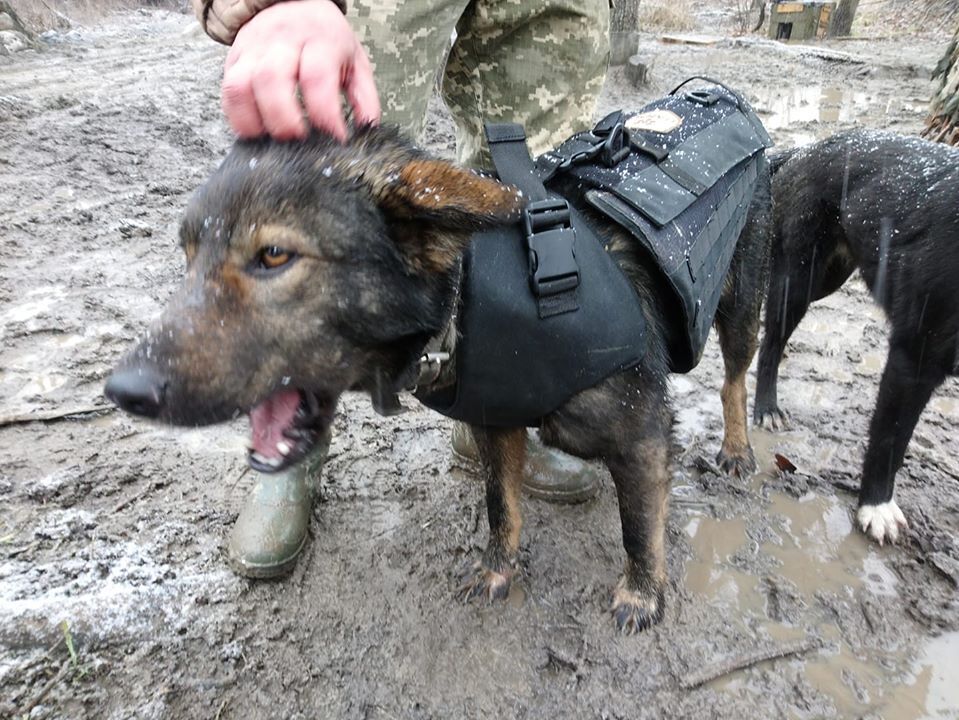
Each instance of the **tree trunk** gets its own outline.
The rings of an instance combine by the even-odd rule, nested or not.
[[[833,37],[850,36],[853,22],[860,0],[840,0],[832,16],[828,30],[828,37]]]
[[[759,16],[755,25],[752,29],[752,32],[758,32],[764,25],[766,17],[766,4],[765,0],[752,0],[750,7],[750,14]]]
[[[610,22],[610,65],[623,65],[637,52],[639,40],[638,29],[638,12],[640,0],[617,0],[611,11]]]
[[[37,46],[37,39],[35,33],[25,25],[7,0],[0,0],[0,13],[6,13],[11,19],[14,29],[25,37],[28,43],[35,47]]]
[[[959,28],[958,28],[934,72],[933,80],[937,81],[937,88],[933,96],[923,136],[933,141],[942,142],[959,147]]]

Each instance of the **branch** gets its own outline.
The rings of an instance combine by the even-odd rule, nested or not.
[[[711,681],[766,661],[802,654],[819,647],[820,642],[812,637],[785,644],[761,649],[734,657],[698,671],[687,674],[680,682],[681,687],[686,690],[693,689]]]

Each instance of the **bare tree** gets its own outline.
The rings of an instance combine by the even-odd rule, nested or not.
[[[617,0],[611,11],[610,24],[610,64],[615,65],[621,65],[626,63],[630,57],[637,52],[639,40],[638,27],[638,15],[640,0]]]
[[[758,17],[755,25],[752,29],[753,33],[759,31],[764,25],[766,17],[766,4],[765,0],[752,0],[751,11],[755,12],[758,7]]]
[[[37,43],[36,35],[32,31],[21,19],[7,0],[0,0],[0,13],[6,13],[10,18],[14,29],[25,37],[28,43],[35,47]]]
[[[937,88],[932,100],[923,136],[931,140],[959,146],[959,27],[933,73],[933,80],[937,81]]]
[[[853,22],[859,4],[859,0],[839,0],[838,6],[833,14],[829,25],[828,36],[833,37],[850,36]]]
[[[766,6],[765,0],[737,0],[733,9],[738,31],[743,34],[751,31],[755,32],[759,30],[765,22]]]

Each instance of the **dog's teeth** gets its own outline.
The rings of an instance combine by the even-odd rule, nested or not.
[[[299,442],[309,438],[312,432],[308,428],[298,427],[293,427],[284,431],[284,436],[289,440],[295,442]]]
[[[282,458],[272,458],[266,457],[261,454],[255,451],[252,455],[253,459],[262,464],[266,465],[270,467],[279,467],[282,463]]]
[[[292,448],[289,444],[283,441],[279,441],[276,446],[277,450],[283,455],[285,456],[289,454]]]

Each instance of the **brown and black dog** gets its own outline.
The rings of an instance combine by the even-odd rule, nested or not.
[[[109,379],[105,393],[127,411],[179,425],[213,424],[249,412],[252,426],[251,466],[276,472],[302,459],[330,424],[339,396],[348,389],[375,392],[384,377],[396,378],[417,361],[429,341],[445,331],[455,299],[461,259],[474,230],[517,220],[524,201],[513,189],[415,150],[392,129],[360,128],[345,146],[319,134],[299,144],[264,140],[238,142],[219,169],[192,199],[179,232],[188,263],[185,280],[163,315]],[[648,328],[648,349],[642,363],[576,395],[541,421],[542,440],[582,458],[602,458],[613,476],[619,501],[627,566],[611,600],[617,626],[626,633],[646,628],[662,619],[666,580],[664,534],[669,481],[668,466],[672,417],[667,390],[667,309],[636,244],[594,215],[610,251],[636,286]],[[760,182],[749,221],[739,240],[716,319],[727,372],[722,394],[726,428],[718,463],[730,474],[744,476],[755,466],[747,435],[745,374],[754,353],[768,266],[769,178]],[[519,494],[526,445],[524,428],[473,427],[485,468],[490,532],[487,550],[463,586],[464,595],[492,600],[505,596],[514,573],[521,525]]]

